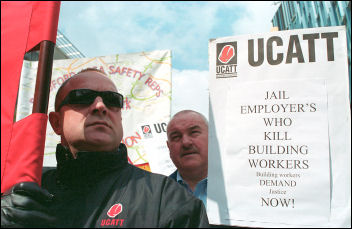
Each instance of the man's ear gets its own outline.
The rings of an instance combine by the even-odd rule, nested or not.
[[[59,112],[50,112],[49,115],[49,120],[52,127],[54,131],[57,135],[61,135],[62,134],[60,122],[60,116]]]
[[[166,141],[167,145],[167,146],[169,150],[170,159],[171,157],[171,152],[168,140]]]

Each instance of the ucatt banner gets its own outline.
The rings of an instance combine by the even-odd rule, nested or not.
[[[129,162],[145,169],[168,175],[172,173],[174,169],[166,145],[166,141],[160,141],[166,133],[166,126],[170,118],[171,90],[171,53],[168,49],[158,51],[146,52],[89,58],[58,60],[54,60],[52,78],[50,89],[49,105],[48,112],[54,111],[54,102],[57,91],[62,83],[69,78],[83,69],[94,67],[104,71],[115,84],[119,92],[124,95],[124,107],[122,111],[122,119],[124,131],[124,136],[122,142],[127,145]],[[16,120],[19,120],[31,113],[37,68],[38,62],[25,61],[23,65],[18,100]],[[56,145],[60,142],[60,138],[55,133],[48,122],[44,159],[44,165],[49,167],[56,166],[56,159],[55,155]],[[152,147],[147,144],[153,144],[160,151],[146,151]],[[151,159],[156,158],[160,159],[156,162],[149,163]],[[160,170],[160,167],[167,169]]]
[[[211,223],[243,226],[268,227],[350,227],[351,199],[351,130],[346,39],[346,30],[342,26],[274,32],[265,34],[228,37],[211,40],[209,44],[210,84],[209,143],[209,165],[207,211]]]

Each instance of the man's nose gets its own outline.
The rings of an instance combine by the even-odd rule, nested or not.
[[[103,99],[99,96],[97,96],[94,101],[92,105],[91,106],[93,113],[100,112],[98,113],[106,114],[107,110],[107,108],[103,101]]]
[[[192,145],[192,141],[190,137],[188,135],[184,135],[182,138],[182,144],[186,147],[188,147]]]

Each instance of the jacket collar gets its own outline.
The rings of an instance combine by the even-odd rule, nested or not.
[[[57,166],[57,175],[56,177],[60,184],[70,187],[78,187],[95,184],[103,175],[125,166],[128,162],[127,161],[127,149],[125,145],[121,143],[117,150],[109,152],[86,152],[82,151],[77,153],[77,157],[78,158],[74,159],[69,149],[65,147],[58,143],[56,150]]]

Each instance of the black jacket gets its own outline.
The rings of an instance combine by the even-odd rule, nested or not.
[[[203,203],[174,181],[166,176],[150,173],[127,163],[127,151],[125,145],[121,144],[117,152],[78,152],[77,159],[73,159],[71,153],[59,144],[57,148],[57,169],[51,170],[43,174],[42,187],[55,195],[55,199],[50,208],[51,212],[57,217],[57,227],[208,227],[208,220]]]

